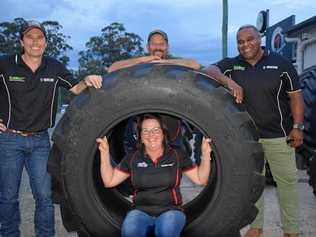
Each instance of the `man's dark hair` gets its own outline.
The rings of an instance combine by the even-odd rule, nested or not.
[[[240,27],[239,28],[237,31],[237,35],[241,30],[248,29],[249,28],[254,30],[254,31],[258,33],[259,36],[260,34],[260,33],[257,28],[253,25],[249,24],[245,24],[247,25],[244,25]]]

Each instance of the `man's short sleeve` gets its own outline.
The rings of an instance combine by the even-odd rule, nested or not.
[[[281,67],[282,71],[281,72],[281,78],[285,85],[285,89],[287,92],[291,92],[299,90],[301,88],[298,75],[296,70],[292,64],[292,63],[285,59],[283,59]]]
[[[134,153],[131,153],[124,157],[121,161],[116,167],[116,169],[117,169],[125,173],[126,173],[130,174],[131,168],[131,161],[136,154],[136,152],[132,152]]]
[[[229,58],[225,58],[221,60],[214,64],[216,66],[220,69],[222,73],[227,74],[224,72],[230,71],[232,70],[233,66],[232,60]]]
[[[58,67],[58,72],[59,86],[60,86],[68,90],[72,88],[72,87],[78,83],[79,82],[75,80],[71,72],[68,70],[66,68],[63,64],[60,63]]]

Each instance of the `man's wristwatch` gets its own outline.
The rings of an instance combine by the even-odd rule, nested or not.
[[[302,132],[304,129],[304,124],[302,123],[297,123],[293,124],[293,129],[300,129]]]

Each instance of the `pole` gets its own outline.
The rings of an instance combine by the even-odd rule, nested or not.
[[[222,28],[222,56],[223,58],[227,57],[227,40],[228,22],[228,0],[223,0],[223,11]]]

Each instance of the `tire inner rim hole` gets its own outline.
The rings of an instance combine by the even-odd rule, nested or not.
[[[196,164],[200,164],[200,151],[201,140],[203,136],[203,132],[191,123],[179,117],[162,113],[159,114],[167,126],[170,139],[169,144],[170,146],[181,147],[185,152]],[[126,212],[131,208],[133,195],[132,187],[129,179],[124,182],[116,188],[108,189],[104,187],[102,181],[100,173],[100,155],[97,149],[95,156],[93,170],[93,174],[95,187],[101,201],[105,206],[110,207],[107,203],[111,203],[110,210],[113,214],[114,220],[116,215],[120,216],[117,220],[125,216]],[[202,212],[204,208],[204,202],[206,206],[214,192],[217,181],[217,171],[215,163],[217,153],[213,152],[212,167],[208,185],[204,186],[195,185],[183,174],[180,187],[184,209],[187,215],[188,222],[192,220]],[[132,128],[142,114],[137,114],[137,115],[126,118],[112,128],[110,130],[107,135],[109,141],[112,165],[115,166],[123,159],[128,152],[131,152],[133,142],[137,139],[136,128]],[[178,134],[181,133],[181,144],[173,139]]]

